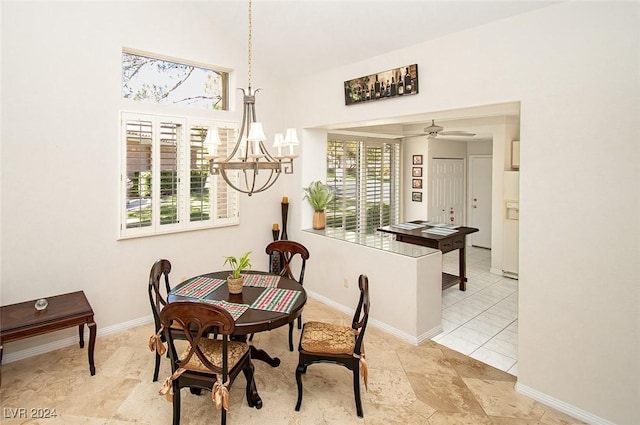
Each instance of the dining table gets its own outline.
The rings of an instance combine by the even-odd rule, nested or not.
[[[244,279],[243,291],[239,294],[230,294],[227,288],[226,279],[231,271],[217,271],[196,276],[188,279],[174,287],[168,295],[168,303],[183,300],[206,302],[220,305],[232,314],[235,321],[235,329],[231,339],[246,341],[248,335],[272,330],[294,321],[300,315],[307,300],[306,292],[301,284],[292,279],[282,276],[259,271],[247,271],[243,273]],[[268,353],[252,344],[250,347],[252,360],[261,360],[274,367],[280,366],[280,359],[276,357],[271,357]]]

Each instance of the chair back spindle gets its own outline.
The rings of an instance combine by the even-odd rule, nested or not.
[[[272,270],[272,263],[270,260],[270,272],[279,274],[281,276],[294,280],[303,285],[306,263],[310,256],[308,249],[298,242],[287,240],[282,240],[269,243],[266,248],[266,252],[271,260],[273,254],[279,255],[280,261],[280,270]],[[293,322],[289,322],[289,350],[293,352]],[[297,320],[298,329],[302,329],[302,317],[300,313]],[[297,267],[301,268],[297,278],[293,270]],[[299,262],[297,259],[299,256]]]
[[[271,242],[266,248],[266,253],[270,256],[274,253],[280,254],[282,260],[281,263],[281,268],[278,273],[280,275],[297,281],[298,283],[303,284],[306,262],[310,256],[309,252],[306,247],[299,243],[294,241],[284,240]],[[300,257],[300,273],[296,277],[293,270],[295,266],[295,258],[299,255]]]

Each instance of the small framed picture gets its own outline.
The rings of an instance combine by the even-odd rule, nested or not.
[[[423,155],[413,155],[413,165],[422,165],[423,163]]]
[[[412,192],[412,201],[415,202],[422,202],[422,192]]]
[[[412,170],[412,176],[415,177],[422,177],[422,167],[413,167]]]
[[[412,188],[417,189],[421,189],[423,188],[422,183],[422,179],[412,179]]]

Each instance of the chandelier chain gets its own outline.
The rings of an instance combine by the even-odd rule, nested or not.
[[[251,88],[252,82],[252,4],[251,0],[249,0],[248,3],[248,87]]]
[[[294,128],[288,128],[286,137],[279,132],[274,139],[274,145],[278,150],[277,156],[272,156],[263,144],[266,140],[261,123],[256,121],[255,106],[255,92],[251,89],[252,81],[252,1],[248,0],[248,67],[247,71],[248,83],[248,91],[242,88],[244,109],[241,125],[237,134],[236,144],[226,157],[216,155],[216,144],[214,144],[209,161],[209,170],[212,175],[221,176],[225,183],[237,191],[250,195],[265,191],[274,185],[281,174],[293,174],[293,161],[298,156],[294,154],[293,146],[299,144]],[[283,146],[289,146],[289,153],[283,155],[282,150]]]

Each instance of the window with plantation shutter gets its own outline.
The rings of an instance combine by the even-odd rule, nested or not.
[[[194,119],[186,117],[170,117],[124,112],[121,117],[122,135],[121,208],[120,237],[133,237],[239,224],[238,193],[232,189],[220,178],[209,174],[209,156],[214,154],[226,156],[237,132],[236,124]],[[207,136],[211,130],[218,133],[221,145],[214,147]]]
[[[239,192],[232,189],[224,180],[221,176],[209,176],[215,180],[215,197],[214,201],[215,209],[215,218],[220,223],[237,224],[239,215]],[[228,156],[231,152],[238,136],[238,128],[227,125],[222,127],[218,128],[218,135],[222,144],[216,153],[223,158]],[[234,185],[238,182],[238,172],[234,173],[229,172],[227,176]]]
[[[327,183],[335,195],[326,212],[326,226],[365,234],[375,232],[378,227],[398,222],[400,213],[400,143],[395,141],[346,139],[338,136],[329,136],[327,148]]]

